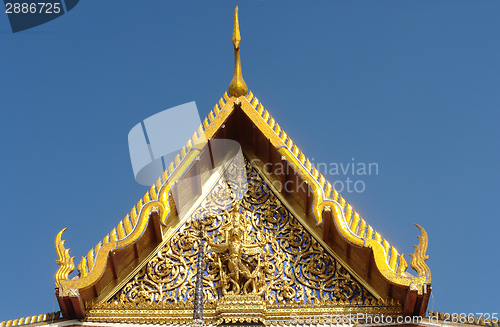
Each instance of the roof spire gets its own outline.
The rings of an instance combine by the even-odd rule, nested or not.
[[[235,57],[235,64],[234,75],[232,80],[229,86],[228,91],[229,95],[236,97],[248,94],[248,87],[243,79],[241,70],[240,49],[240,45],[241,37],[239,29],[238,12],[238,6],[236,6],[234,14],[234,25],[232,41],[233,41]]]

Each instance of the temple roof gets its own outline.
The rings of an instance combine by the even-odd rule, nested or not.
[[[241,74],[240,45],[241,40],[236,7],[233,40],[235,55],[235,73],[229,88],[229,94],[225,93],[165,171],[118,225],[81,259],[77,267],[79,274],[70,280],[69,275],[75,267],[62,238],[63,229],[57,236],[55,243],[60,267],[55,276],[56,292],[61,309],[65,316],[82,318],[86,316],[86,302],[100,302],[107,298],[137,272],[137,267],[151,258],[185,221],[179,212],[195,204],[189,200],[199,197],[211,176],[209,172],[214,163],[211,151],[211,141],[229,139],[237,141],[246,157],[263,171],[267,168],[287,167],[279,171],[271,169],[272,173],[265,176],[267,181],[282,198],[284,203],[315,238],[321,241],[361,283],[370,289],[375,299],[383,302],[394,301],[401,303],[404,315],[424,315],[430,293],[431,274],[426,264],[427,233],[417,224],[422,234],[410,264],[417,272],[417,277],[405,272],[408,265],[404,257],[355,211],[316,168],[253,94],[247,90]],[[187,188],[179,188],[186,176],[192,179],[194,184]],[[284,185],[296,186],[291,193]],[[303,182],[306,188],[298,188]]]

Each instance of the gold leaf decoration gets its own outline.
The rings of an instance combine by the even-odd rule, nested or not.
[[[194,301],[196,262],[200,241],[198,219],[201,223],[203,234],[202,244],[205,255],[203,270],[203,289],[205,305],[212,305],[220,301],[226,296],[241,294],[258,294],[266,303],[297,304],[343,303],[347,304],[370,303],[376,300],[304,227],[271,190],[253,166],[241,156],[237,156],[229,166],[223,177],[215,185],[192,215],[190,220],[172,237],[150,262],[107,303],[160,305],[184,306]],[[236,249],[228,244],[235,241],[240,242],[241,248]]]
[[[74,257],[70,257],[69,253],[69,249],[65,249],[64,244],[65,240],[61,240],[62,234],[67,228],[63,228],[56,236],[55,241],[55,246],[58,258],[55,262],[60,266],[55,275],[56,286],[59,286],[59,280],[68,279],[69,274],[73,272],[75,268],[73,260],[74,260]]]
[[[431,273],[429,267],[424,262],[430,257],[426,253],[427,248],[428,244],[428,237],[427,233],[424,228],[417,224],[415,224],[421,232],[422,236],[417,236],[419,240],[419,244],[414,246],[415,250],[414,254],[410,254],[411,259],[410,264],[411,268],[417,272],[418,276],[422,276],[424,275],[428,277],[428,282],[430,282],[431,277]]]

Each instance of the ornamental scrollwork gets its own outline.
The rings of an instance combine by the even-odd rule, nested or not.
[[[374,297],[313,237],[301,223],[284,205],[250,163],[241,156],[237,156],[229,166],[224,174],[194,211],[190,219],[165,245],[149,263],[109,301],[115,303],[159,303],[184,305],[194,300],[196,257],[201,245],[205,254],[203,268],[204,303],[214,304],[225,296],[252,294],[261,296],[267,303],[306,303],[317,304],[326,302],[368,303],[375,301]],[[200,227],[203,232],[200,240]]]

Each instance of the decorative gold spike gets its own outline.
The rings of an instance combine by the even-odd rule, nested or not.
[[[264,121],[267,122],[270,116],[269,112],[267,111],[269,110],[265,110],[263,118]]]
[[[259,103],[256,109],[256,110],[261,117],[263,113],[264,112],[264,108],[262,104],[260,103]],[[255,97],[254,101],[252,101],[252,104],[255,108],[255,105],[253,103],[254,102],[256,98]]]
[[[396,273],[399,275],[404,275],[404,274],[407,269],[408,264],[407,263],[404,257],[404,254],[401,254],[399,257],[398,267]]]
[[[150,189],[149,193],[151,197],[151,200],[157,200],[157,195],[155,185],[152,185]]]
[[[212,111],[210,111],[208,117],[208,118],[210,122],[210,123],[215,119],[214,114],[214,112]]]
[[[280,137],[280,139],[284,142],[285,142],[288,136],[287,135],[284,131],[283,132]]]
[[[198,136],[196,132],[194,132],[191,138],[193,144],[195,144],[198,139]]]
[[[186,156],[187,152],[186,153],[186,148],[185,146],[181,149],[180,154],[181,159],[182,159]]]
[[[303,165],[305,162],[306,157],[305,157],[304,153],[301,152],[299,156],[298,155],[299,163],[300,161]],[[282,133],[286,135],[284,132]]]
[[[318,181],[321,188],[324,188],[326,180],[324,176],[320,173],[319,176]]]
[[[326,183],[325,189],[325,193],[327,197],[327,198],[331,198],[331,195],[330,194],[332,190],[332,186],[331,183],[327,182]]]
[[[335,201],[337,201],[339,195],[337,191],[333,188],[332,200]]]
[[[86,262],[86,258],[83,256],[82,255],[81,259],[80,263],[79,263],[77,268],[80,274],[80,278],[87,276],[88,274]]]
[[[358,225],[360,218],[357,212],[354,211],[354,216],[352,220],[350,230],[351,228],[352,233],[355,233],[358,226]],[[352,208],[349,204],[348,206],[352,211]]]
[[[258,98],[256,97],[254,97],[253,101],[252,99],[251,105],[255,108],[257,106],[263,109],[261,110],[264,110],[264,108],[259,102]],[[258,110],[259,114],[263,114],[259,111]]]
[[[125,234],[128,235],[129,235],[132,230],[131,221],[130,223],[129,215],[128,215],[124,218],[123,223],[124,221]],[[135,213],[135,207],[131,210],[131,215],[133,211],[134,215]]]
[[[348,204],[345,211],[345,220],[348,225],[351,223],[352,207],[352,206]],[[342,202],[341,200],[341,204],[342,206]],[[342,199],[343,201],[343,198]],[[345,203],[345,200],[344,201]]]
[[[92,249],[88,251],[87,258],[87,264],[89,272],[93,269],[94,263],[94,250]]]
[[[110,232],[109,237],[110,235],[110,241],[112,242],[116,242],[118,240],[117,237],[116,228],[112,228],[114,229]]]
[[[276,122],[275,121],[273,117],[272,116],[268,124],[271,129],[273,129],[275,125]]]
[[[229,86],[228,91],[229,95],[236,97],[245,96],[248,92],[248,88],[242,76],[241,64],[240,53],[240,47],[241,37],[239,29],[238,10],[238,6],[236,6],[234,13],[234,22],[233,35],[232,39],[234,48],[235,58],[235,66],[233,78]]]
[[[247,96],[246,95],[247,101],[251,102],[250,101],[252,100],[253,96],[253,94],[251,90],[249,90],[249,92]]]
[[[59,280],[68,279],[69,274],[73,272],[75,267],[73,261],[75,257],[70,257],[69,253],[69,249],[65,249],[64,244],[65,240],[61,240],[62,234],[67,228],[63,228],[57,235],[55,239],[55,246],[58,259],[56,263],[60,266],[55,275],[56,286],[59,286]]]
[[[219,106],[216,104],[213,109],[213,111],[215,115],[216,117],[220,111]]]
[[[411,268],[415,270],[418,276],[422,276],[424,275],[428,277],[429,281],[431,277],[431,273],[429,267],[424,262],[430,257],[426,253],[427,248],[428,244],[428,237],[427,233],[424,228],[417,224],[414,225],[421,231],[422,236],[417,236],[419,240],[419,244],[416,246],[414,245],[415,250],[414,254],[410,254],[411,259],[410,264]]]
[[[387,240],[383,239],[382,242],[382,243],[386,256],[387,259],[389,255],[389,249],[390,245]]]
[[[391,246],[391,252],[389,265],[392,270],[395,270],[396,268],[397,261],[398,257],[398,253],[394,246]]]
[[[276,124],[274,128],[274,130],[277,136],[278,135],[279,135],[281,131],[281,128],[279,124]]]
[[[122,220],[118,225],[117,227],[118,227],[117,231],[118,235],[118,239],[120,239],[120,240],[126,237],[126,233],[124,229],[123,222]]]
[[[366,238],[368,239],[372,239],[373,237],[373,230],[372,226],[369,225],[368,228]]]
[[[94,251],[95,255],[97,256],[97,255],[99,251],[102,246],[102,243],[100,242],[95,246]]]
[[[130,217],[131,227],[132,229],[135,227],[138,217],[137,219],[138,209],[137,211],[135,205],[130,212]]]
[[[339,203],[340,207],[343,209],[345,206],[346,201],[345,200],[342,196],[340,196]]]
[[[359,230],[357,234],[359,236],[363,238],[364,236],[366,224],[366,221],[365,220],[361,218],[360,221],[360,225]]]

